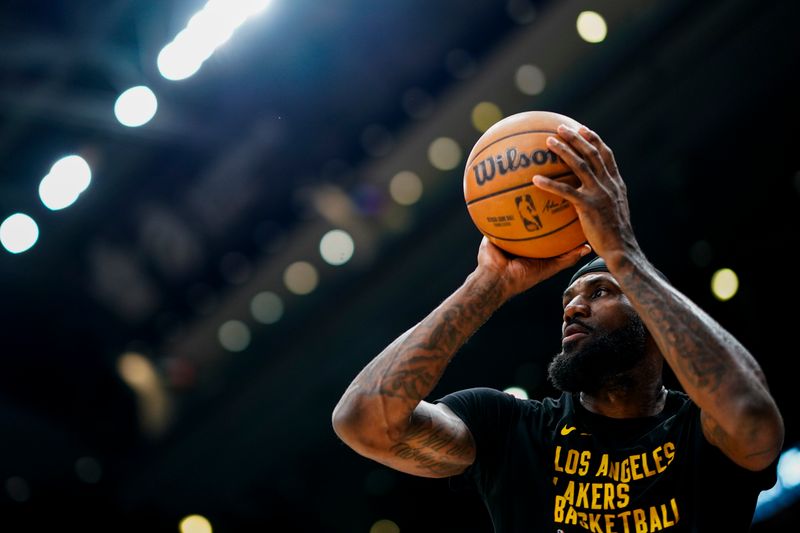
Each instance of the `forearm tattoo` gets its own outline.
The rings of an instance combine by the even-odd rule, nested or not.
[[[633,269],[623,269],[627,273],[619,278],[628,297],[639,305],[641,315],[666,359],[681,380],[692,387],[712,393],[717,391],[731,367],[731,359],[729,354],[739,352],[735,342],[715,321],[680,294],[675,292],[665,298],[663,289],[657,286],[655,281],[641,276]]]
[[[498,283],[488,284],[471,279],[422,321],[391,344],[362,371],[353,382],[360,394],[377,395],[387,398],[403,400],[412,409],[433,390],[454,354],[502,303],[502,295]]]

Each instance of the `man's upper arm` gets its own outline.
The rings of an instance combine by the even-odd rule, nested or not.
[[[394,469],[418,476],[439,478],[453,476],[461,473],[474,462],[476,454],[474,440],[466,424],[445,405],[441,403],[433,404],[422,401],[413,412],[409,427],[402,436],[387,449],[373,456],[372,458]]]

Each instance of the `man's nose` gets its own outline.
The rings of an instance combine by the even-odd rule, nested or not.
[[[589,307],[580,295],[578,295],[568,302],[564,309],[563,318],[565,323],[576,317],[588,317],[590,313]]]

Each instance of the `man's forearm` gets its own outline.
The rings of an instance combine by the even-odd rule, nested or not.
[[[351,383],[336,407],[338,414],[352,422],[364,419],[379,423],[391,435],[403,431],[414,409],[435,387],[449,362],[458,350],[506,299],[499,277],[476,271],[449,297],[424,319],[397,339],[366,366]],[[369,416],[362,416],[363,410],[369,410]]]
[[[769,439],[764,439],[763,424],[781,425],[774,423],[780,418],[770,394],[761,368],[746,348],[718,323],[683,294],[662,281],[645,261],[633,261],[621,260],[612,271],[653,336],[663,355],[690,397],[704,411],[717,433],[718,444],[725,445],[721,440],[733,438],[738,442],[728,444],[754,449],[750,453],[773,454],[775,449],[757,450],[757,441],[769,443]]]

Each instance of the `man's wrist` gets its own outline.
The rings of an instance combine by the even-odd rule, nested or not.
[[[497,302],[497,308],[513,296],[513,290],[510,285],[506,276],[499,270],[484,266],[478,266],[469,276],[465,284],[473,287],[475,292],[490,301]]]

